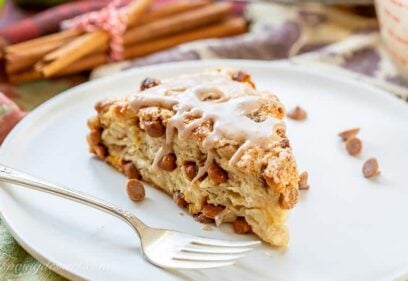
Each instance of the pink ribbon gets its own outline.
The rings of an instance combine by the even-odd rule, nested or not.
[[[124,49],[123,44],[123,35],[126,30],[126,13],[118,8],[121,2],[120,0],[112,0],[107,6],[100,10],[91,12],[81,15],[69,20],[65,21],[61,24],[62,29],[70,29],[74,28],[90,32],[100,29],[109,33],[110,39],[109,45],[110,49],[110,53],[109,57],[111,61],[118,61],[123,59],[123,53]]]

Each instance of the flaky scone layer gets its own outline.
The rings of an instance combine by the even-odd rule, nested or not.
[[[135,108],[132,104],[132,98],[116,99],[97,103],[98,115],[88,123],[91,130],[88,140],[91,151],[122,172],[128,174],[129,163],[134,166],[143,180],[150,183],[169,194],[200,221],[232,222],[243,219],[260,238],[274,246],[285,246],[288,242],[288,231],[286,225],[287,210],[296,204],[298,196],[298,172],[284,128],[278,129],[279,138],[269,140],[267,145],[248,145],[237,155],[237,151],[244,145],[243,140],[225,135],[218,137],[211,148],[212,157],[209,164],[209,151],[205,144],[206,140],[215,129],[217,118],[208,118],[195,127],[187,138],[180,137],[180,132],[169,134],[168,129],[178,113],[177,108],[165,106],[161,103]],[[263,102],[246,115],[255,127],[272,118],[279,120],[284,117],[284,108],[273,94],[254,90],[254,84],[248,75],[243,72],[223,69],[200,75],[201,84],[215,77],[220,78],[224,85],[232,82],[231,87],[237,83],[252,95],[259,95]],[[178,82],[190,77],[174,79],[168,84],[157,80],[145,80],[145,90],[138,94],[149,95],[155,89],[166,88],[171,96]],[[198,120],[198,116],[186,114],[181,121],[188,125]],[[236,93],[228,93],[228,86],[219,86],[224,96],[234,100]],[[159,159],[158,154],[171,143],[171,158],[168,153]],[[228,107],[230,100],[227,100],[224,106]]]

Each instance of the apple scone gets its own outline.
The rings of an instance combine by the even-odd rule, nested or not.
[[[253,232],[263,240],[275,246],[286,246],[289,238],[286,222],[288,209],[293,208],[298,199],[298,185],[299,177],[297,167],[285,130],[285,126],[282,120],[285,114],[284,108],[276,96],[269,92],[256,90],[255,85],[247,73],[230,69],[218,69],[196,74],[185,75],[163,81],[151,78],[144,79],[140,87],[140,91],[129,97],[98,102],[95,107],[98,115],[87,122],[91,131],[87,138],[91,152],[131,178],[136,178],[147,182],[171,195],[178,205],[185,208],[200,222],[220,224],[224,222],[231,222],[236,233],[246,233]]]

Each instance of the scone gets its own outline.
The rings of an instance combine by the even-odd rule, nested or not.
[[[208,72],[186,75],[162,81],[156,79],[148,78],[143,81],[139,92],[127,98],[100,101],[95,107],[98,114],[87,122],[91,131],[87,138],[91,152],[131,178],[138,178],[153,185],[171,195],[178,205],[186,208],[198,221],[206,223],[214,222],[218,225],[224,222],[232,222],[234,230],[239,233],[255,233],[263,240],[275,246],[286,246],[289,238],[286,222],[287,213],[298,201],[298,183],[299,177],[296,163],[285,133],[285,126],[282,120],[285,114],[284,108],[276,96],[269,92],[256,90],[253,82],[247,73],[228,69],[218,69]]]

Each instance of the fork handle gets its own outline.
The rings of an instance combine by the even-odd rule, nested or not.
[[[140,236],[139,232],[147,227],[145,224],[129,212],[115,206],[109,203],[86,194],[64,187],[56,185],[35,177],[16,170],[7,166],[0,164],[0,181],[18,185],[51,194],[78,202],[83,204],[106,212],[119,218],[120,218],[132,226]]]

